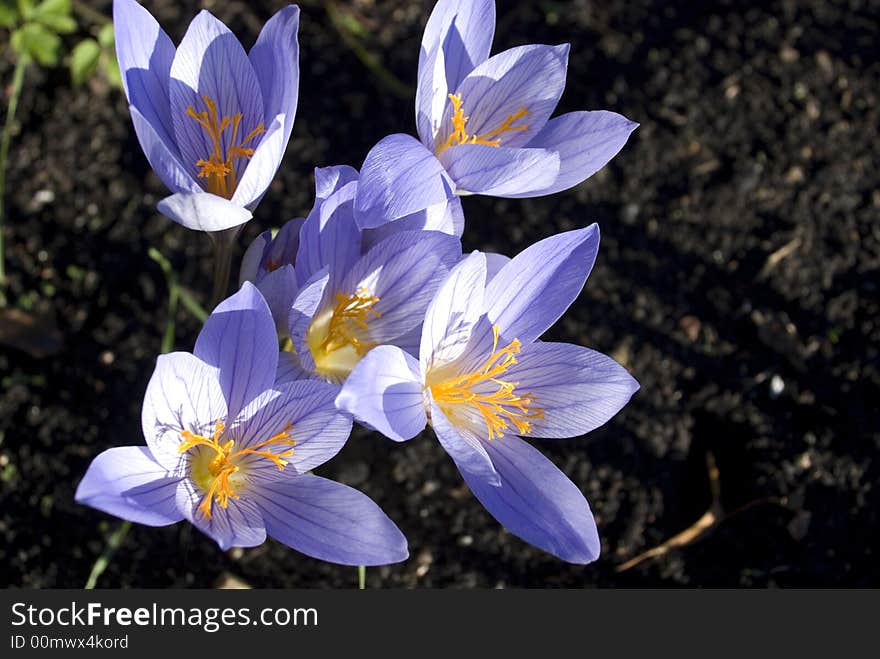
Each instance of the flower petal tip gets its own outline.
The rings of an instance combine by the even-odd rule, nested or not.
[[[217,195],[206,193],[177,193],[161,200],[157,206],[159,212],[185,227],[190,229],[209,232],[226,230],[247,223],[252,217],[252,213],[247,209]]]

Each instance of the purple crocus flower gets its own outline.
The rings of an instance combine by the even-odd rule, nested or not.
[[[193,20],[177,49],[147,10],[134,0],[114,0],[113,11],[117,55],[137,137],[155,173],[174,194],[159,203],[159,211],[186,227],[206,231],[219,231],[238,226],[250,219],[252,210],[269,186],[282,159],[293,125],[297,106],[299,77],[297,33],[300,9],[293,4],[282,9],[267,22],[249,54],[227,27],[207,11],[200,12]]]
[[[287,335],[288,313],[299,290],[315,272],[326,265],[324,253],[335,248],[348,249],[362,255],[381,240],[403,231],[430,231],[460,236],[465,224],[460,202],[457,198],[373,229],[361,229],[361,224],[371,224],[370,218],[358,217],[354,211],[354,202],[359,176],[357,169],[347,166],[315,168],[316,200],[308,218],[295,218],[284,224],[273,237],[272,231],[263,232],[250,244],[243,257],[239,276],[240,284],[248,280],[257,286],[268,302],[281,335]],[[334,246],[337,230],[341,231],[342,244]],[[306,234],[301,248],[300,233]]]
[[[287,358],[294,361],[291,371],[301,377],[320,377],[330,382],[341,383],[358,361],[376,345],[390,344],[414,351],[426,308],[449,271],[462,258],[459,238],[435,231],[401,231],[384,238],[361,254],[362,234],[352,225],[341,220],[322,223],[306,221],[301,232],[300,251],[295,268],[299,279],[304,282],[289,312],[289,333],[295,353]]]
[[[431,303],[424,322],[418,359],[393,346],[377,346],[356,365],[337,398],[337,405],[395,441],[409,440],[429,424],[477,498],[512,533],[568,562],[587,563],[598,558],[600,546],[595,522],[583,494],[559,469],[519,436],[541,438],[577,437],[603,424],[624,406],[639,386],[626,370],[606,356],[578,345],[537,340],[564,312],[580,292],[595,260],[600,237],[597,226],[563,233],[538,242],[507,262],[487,284],[486,256],[476,251],[455,267]]]
[[[279,345],[269,310],[258,290],[247,282],[240,291],[220,304],[207,319],[192,353],[178,352],[160,356],[146,392],[142,417],[146,445],[112,448],[95,457],[76,492],[76,501],[137,523],[160,527],[187,519],[224,548],[260,545],[268,535],[301,552],[326,561],[352,565],[387,564],[407,558],[406,540],[394,524],[373,501],[355,489],[308,473],[338,453],[350,433],[351,420],[334,408],[335,387],[316,381],[276,383]]]
[[[503,197],[535,197],[569,189],[598,171],[621,149],[637,124],[618,114],[606,111],[574,112],[551,118],[565,86],[569,45],[524,45],[489,57],[495,24],[495,0],[439,0],[427,23],[421,44],[416,101],[416,120],[419,139],[397,133],[381,140],[368,154],[361,170],[362,185],[357,200],[358,212],[391,221],[456,194],[479,194]]]
[[[306,219],[290,220],[273,239],[267,232],[258,237],[245,253],[241,273],[242,281],[251,280],[265,293],[277,325],[284,322],[293,350],[282,353],[281,361],[285,379],[316,378],[339,384],[362,356],[377,344],[393,344],[417,352],[420,327],[427,306],[451,267],[461,259],[461,244],[454,230],[461,227],[454,206],[437,212],[421,213],[375,229],[361,230],[353,207],[358,184],[357,171],[349,167],[333,167],[316,170],[316,205]]]

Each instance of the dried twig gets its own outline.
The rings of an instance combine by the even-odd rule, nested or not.
[[[698,540],[720,523],[723,517],[723,511],[721,502],[720,481],[719,473],[713,453],[707,453],[707,463],[712,501],[709,509],[692,525],[661,544],[648,550],[617,566],[614,570],[619,573],[630,569],[647,560],[659,557],[664,555],[673,549],[686,546]]]
[[[790,256],[801,246],[802,242],[801,237],[795,237],[784,245],[769,255],[758,276],[759,279],[764,279],[781,261]]]
[[[687,546],[699,540],[726,521],[738,515],[759,505],[772,504],[787,507],[788,503],[787,499],[770,497],[759,499],[749,502],[729,513],[724,512],[721,501],[720,475],[714,455],[710,452],[706,456],[712,502],[708,510],[695,522],[690,526],[661,544],[641,553],[616,567],[615,571],[619,573],[630,569],[645,561],[663,556],[671,550]]]

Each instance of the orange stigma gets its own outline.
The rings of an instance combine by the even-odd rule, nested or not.
[[[204,130],[210,138],[213,150],[207,159],[200,159],[195,163],[199,170],[198,177],[207,179],[206,191],[231,200],[237,186],[237,178],[236,161],[242,158],[250,158],[255,150],[247,145],[258,136],[266,132],[262,121],[239,143],[237,142],[239,129],[243,116],[240,112],[231,117],[225,116],[219,117],[216,104],[209,96],[203,94],[202,98],[208,110],[197,113],[190,105],[185,113],[197,122]],[[224,132],[231,127],[230,146],[224,151],[222,140]]]
[[[177,452],[182,453],[197,447],[206,447],[210,452],[197,451],[191,455],[191,478],[206,494],[199,508],[207,520],[212,517],[212,506],[215,502],[223,508],[227,507],[230,498],[239,499],[237,491],[245,481],[241,468],[240,459],[251,454],[271,461],[281,470],[289,463],[285,459],[293,455],[292,447],[276,454],[267,447],[280,445],[293,447],[296,442],[291,439],[292,424],[288,423],[281,432],[266,440],[251,446],[234,451],[235,441],[231,439],[223,443],[219,442],[225,431],[225,426],[219,419],[210,438],[184,430],[180,433],[182,439]]]
[[[544,418],[543,410],[534,406],[535,399],[530,393],[518,394],[515,390],[519,383],[499,379],[516,361],[515,355],[520,352],[521,344],[516,338],[503,348],[498,348],[499,331],[497,325],[492,327],[494,335],[492,352],[484,364],[475,371],[447,379],[429,386],[432,397],[442,411],[450,420],[463,418],[457,413],[462,406],[473,405],[482,417],[487,427],[489,440],[500,437],[508,430],[515,429],[518,434],[527,434],[531,428],[531,420]],[[472,389],[487,382],[497,386],[495,392],[477,393]]]
[[[451,119],[453,130],[444,142],[435,148],[435,154],[439,156],[442,152],[451,147],[463,144],[477,144],[494,147],[501,147],[501,135],[510,132],[520,132],[528,129],[529,125],[520,125],[514,126],[513,123],[527,116],[530,112],[524,108],[519,108],[516,113],[510,115],[496,128],[488,132],[478,135],[468,135],[466,131],[466,123],[470,117],[464,116],[463,102],[461,94],[449,94],[448,96],[453,106],[453,115]]]

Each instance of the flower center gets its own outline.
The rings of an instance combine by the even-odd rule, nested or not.
[[[197,122],[207,134],[210,139],[213,150],[206,160],[202,158],[195,163],[199,170],[198,177],[207,179],[206,188],[208,192],[230,199],[235,191],[237,184],[236,164],[240,158],[250,158],[255,150],[247,145],[258,136],[266,132],[261,121],[241,142],[237,142],[239,129],[243,116],[240,112],[231,117],[225,116],[219,118],[216,103],[205,94],[202,98],[208,110],[197,113],[190,105],[185,113]],[[223,143],[223,134],[231,127],[230,146],[224,150]]]
[[[295,441],[291,439],[292,424],[288,423],[282,431],[269,439],[249,447],[235,450],[235,441],[231,439],[221,444],[220,440],[225,430],[225,425],[219,419],[210,438],[184,430],[180,433],[182,440],[177,450],[180,454],[192,449],[196,449],[191,458],[191,479],[206,493],[199,508],[207,520],[212,517],[212,504],[216,503],[226,509],[230,498],[239,499],[238,491],[246,480],[241,469],[245,465],[240,462],[243,457],[251,455],[270,460],[282,471],[289,462],[284,459],[293,455],[292,447],[276,454],[267,447],[276,446],[295,446]]]
[[[477,370],[429,385],[431,395],[438,406],[449,419],[461,421],[469,406],[474,406],[486,424],[489,439],[500,437],[507,431],[515,428],[518,434],[527,434],[531,428],[531,420],[544,418],[543,410],[535,406],[535,398],[529,393],[516,393],[518,383],[499,379],[516,361],[515,355],[520,352],[521,344],[516,338],[503,348],[498,348],[499,331],[497,325],[492,328],[494,335],[492,352],[484,364]]]
[[[463,144],[479,144],[494,147],[499,147],[501,143],[501,135],[510,132],[520,132],[528,129],[529,125],[520,125],[514,126],[513,123],[527,116],[530,112],[524,108],[519,108],[516,113],[510,115],[496,128],[488,132],[478,135],[469,135],[466,131],[466,123],[470,117],[464,116],[463,101],[460,93],[458,94],[449,94],[448,96],[453,105],[453,115],[451,119],[453,130],[444,142],[435,148],[435,154],[439,156],[442,152],[451,147]]]
[[[318,372],[332,381],[340,381],[346,377],[365,354],[376,345],[372,342],[365,340],[364,335],[368,328],[368,320],[382,316],[380,312],[373,308],[379,302],[379,298],[362,288],[351,294],[337,293],[335,297],[335,305],[315,317],[309,327],[306,338]]]

